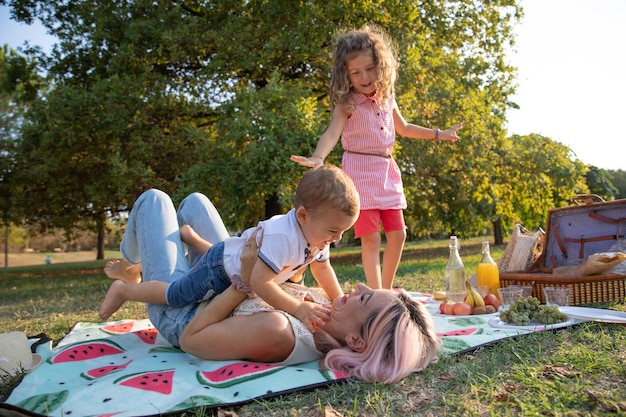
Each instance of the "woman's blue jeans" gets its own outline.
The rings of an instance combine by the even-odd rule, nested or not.
[[[208,198],[200,193],[191,194],[182,201],[177,212],[170,197],[160,190],[152,189],[143,193],[136,201],[129,216],[128,222],[120,248],[123,257],[131,263],[142,265],[143,281],[157,280],[169,283],[184,277],[196,263],[200,256],[192,249],[187,247],[180,239],[179,227],[184,224],[188,224],[203,238],[213,244],[221,242],[229,235],[219,214]],[[147,308],[150,319],[159,332],[174,346],[179,346],[178,339],[187,324],[196,313],[197,304],[191,304],[176,308],[165,305],[148,304]]]

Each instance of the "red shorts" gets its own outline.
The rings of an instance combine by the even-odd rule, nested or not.
[[[370,210],[361,210],[358,218],[354,226],[355,238],[359,238],[366,235],[380,231],[380,225],[382,222],[383,230],[387,232],[399,230],[404,230],[406,227],[403,215],[403,210],[399,209],[387,209],[385,210],[374,209]]]

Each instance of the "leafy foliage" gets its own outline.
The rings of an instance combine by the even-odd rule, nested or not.
[[[411,238],[449,233],[473,235],[508,226],[517,221],[538,224],[546,208],[564,203],[567,195],[583,191],[586,168],[571,158],[568,150],[543,137],[505,138],[505,113],[514,90],[515,70],[505,60],[506,47],[514,42],[512,28],[523,12],[515,0],[442,2],[438,1],[362,1],[357,10],[346,0],[287,2],[280,0],[169,1],[157,4],[146,0],[112,2],[43,0],[35,3],[15,0],[9,2],[14,18],[27,23],[38,19],[59,41],[48,56],[39,53],[52,87],[42,92],[25,116],[19,150],[20,184],[24,187],[23,212],[30,222],[69,228],[82,221],[95,230],[103,229],[105,216],[128,210],[140,191],[156,186],[182,199],[187,192],[202,191],[211,197],[231,229],[237,230],[290,207],[294,190],[304,170],[288,159],[291,154],[310,154],[330,119],[327,92],[335,32],[373,22],[385,28],[395,40],[401,67],[395,93],[405,119],[424,126],[445,128],[456,122],[465,121],[461,142],[454,144],[399,138],[395,156],[401,168],[409,207],[405,212]],[[339,165],[341,149],[336,149],[327,161]],[[544,146],[543,156],[527,154]]]

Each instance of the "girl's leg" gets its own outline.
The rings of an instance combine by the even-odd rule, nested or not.
[[[381,244],[381,237],[380,232],[375,232],[373,233],[367,234],[360,237],[361,241],[362,262],[367,284],[370,288],[375,289],[381,288],[380,250]]]
[[[388,289],[392,289],[394,279],[398,266],[400,262],[406,237],[406,229],[385,232],[386,239],[387,241],[383,256],[382,277],[382,288]]]
[[[187,197],[182,201],[177,214],[179,227],[184,225],[188,225],[203,239],[214,245],[225,240],[229,236],[225,226],[217,210],[211,202],[205,195],[198,193],[193,193]],[[195,265],[201,253],[192,247],[189,247],[188,256],[190,265]]]

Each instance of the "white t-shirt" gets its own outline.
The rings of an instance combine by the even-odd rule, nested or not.
[[[257,245],[262,238],[262,243],[259,248],[259,258],[278,275],[273,280],[278,283],[282,283],[293,277],[298,270],[314,261],[329,261],[329,248],[328,244],[323,249],[312,252],[303,234],[296,217],[296,209],[291,209],[287,214],[275,216],[259,223],[261,230],[257,236]],[[252,227],[243,232],[241,236],[227,238],[224,243],[224,267],[230,277],[241,274],[241,267],[240,256],[245,243],[257,227]]]

